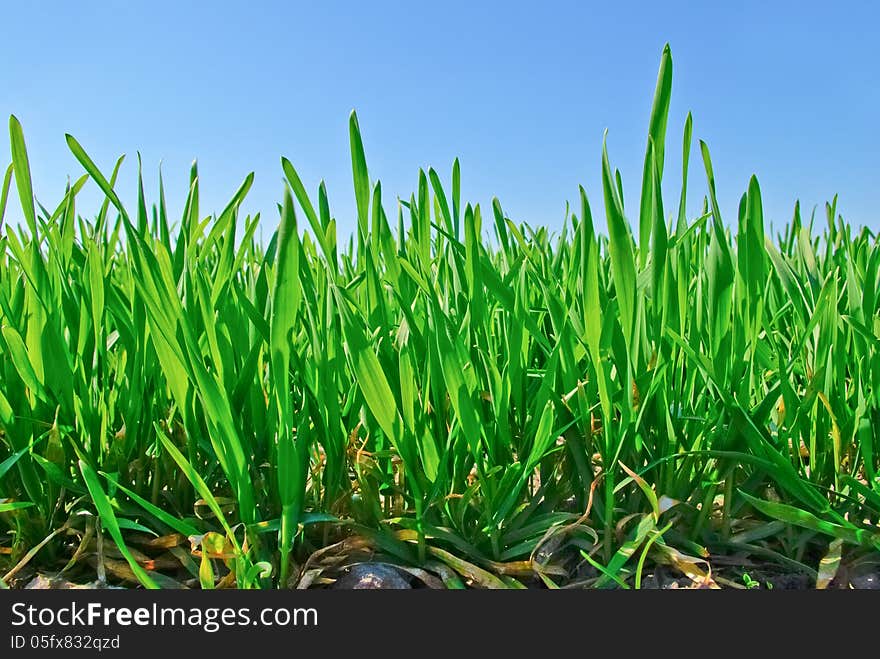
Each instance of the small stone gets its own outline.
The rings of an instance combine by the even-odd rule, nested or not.
[[[641,582],[641,589],[648,590],[658,590],[663,588],[660,577],[657,573],[650,573],[643,578]]]
[[[63,578],[53,575],[39,574],[29,582],[24,589],[37,589],[41,590],[56,589],[73,589],[79,586]]]
[[[771,584],[773,589],[778,590],[810,590],[814,585],[813,581],[808,575],[800,573],[784,574],[771,576],[764,579],[767,583]]]
[[[350,566],[348,572],[338,579],[334,585],[334,589],[412,589],[410,583],[402,577],[399,571],[389,565],[380,563],[361,563]]]
[[[867,571],[862,573],[857,574],[850,577],[850,584],[855,589],[865,589],[880,590],[880,573],[876,572]]]
[[[68,589],[122,589],[121,587],[109,585],[105,582],[96,581],[85,584],[77,584],[57,575],[51,575],[39,574],[24,587],[26,589],[38,589],[42,590],[57,589],[61,590]]]

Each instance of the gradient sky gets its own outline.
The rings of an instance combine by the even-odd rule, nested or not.
[[[199,158],[203,212],[219,212],[248,172],[257,174],[244,210],[264,212],[264,238],[275,227],[282,188],[281,155],[291,158],[311,193],[324,178],[341,232],[355,227],[347,127],[350,109],[357,109],[372,179],[381,178],[388,215],[396,216],[395,196],[410,197],[420,167],[434,166],[446,182],[454,156],[461,158],[463,197],[486,207],[496,195],[511,218],[559,229],[567,200],[576,201],[578,183],[585,185],[597,220],[601,220],[600,158],[603,131],[607,128],[610,158],[623,175],[628,217],[635,219],[650,108],[662,46],[670,42],[675,66],[666,152],[667,211],[673,210],[680,183],[681,135],[687,110],[695,116],[689,187],[694,215],[707,188],[696,141],[703,138],[711,148],[722,211],[730,222],[751,174],[757,174],[765,199],[765,216],[778,227],[790,218],[795,198],[807,209],[840,194],[839,210],[854,223],[880,230],[880,132],[880,59],[877,33],[880,11],[869,3],[706,3],[550,2],[373,2],[61,2],[5,3],[0,10],[0,114],[15,114],[24,126],[37,198],[52,209],[60,200],[67,180],[84,172],[65,145],[64,133],[72,133],[107,173],[120,153],[128,154],[117,188],[131,209],[136,196],[136,151],[143,156],[148,198],[155,202],[160,160],[172,219],[182,211],[191,159]],[[78,198],[78,211],[93,217],[99,206],[98,190],[91,182]],[[8,131],[0,137],[0,159],[9,162]],[[22,217],[14,194],[6,218]]]

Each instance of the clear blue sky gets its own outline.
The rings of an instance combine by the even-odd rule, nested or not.
[[[696,139],[706,139],[712,152],[722,208],[730,221],[751,173],[757,174],[765,196],[765,214],[778,226],[788,220],[797,197],[807,209],[839,192],[841,213],[852,222],[880,229],[880,56],[877,51],[880,11],[867,3],[681,3],[493,2],[376,2],[22,2],[3,5],[0,44],[0,114],[16,114],[24,126],[38,200],[54,209],[67,179],[83,173],[64,142],[64,132],[73,133],[106,172],[121,152],[128,156],[117,188],[133,208],[137,149],[143,154],[149,200],[156,200],[158,163],[162,161],[170,213],[179,217],[186,192],[189,162],[199,158],[203,212],[219,211],[249,171],[257,175],[244,210],[263,210],[265,237],[276,222],[275,204],[282,194],[281,155],[292,159],[311,192],[324,177],[341,231],[355,226],[346,119],[352,107],[358,111],[371,176],[382,180],[388,214],[396,214],[395,195],[407,198],[416,185],[418,167],[434,166],[446,181],[455,155],[461,157],[463,197],[486,206],[496,194],[512,218],[559,228],[566,200],[576,201],[578,183],[585,184],[598,219],[601,213],[600,161],[602,134],[607,127],[611,163],[622,171],[629,217],[634,220],[652,95],[663,43],[671,43],[674,63],[673,94],[667,140],[666,183],[670,202],[678,196],[682,126],[688,109],[695,115],[690,187],[694,213],[706,188]],[[78,201],[78,210],[93,216],[100,196],[91,182]],[[3,164],[9,160],[8,131],[0,137]],[[6,216],[21,216],[15,196]]]

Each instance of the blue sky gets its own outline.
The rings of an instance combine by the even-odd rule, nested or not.
[[[354,3],[39,2],[5,4],[0,42],[0,114],[16,114],[24,126],[37,198],[54,209],[68,179],[83,173],[63,141],[65,132],[73,134],[106,172],[121,152],[128,156],[117,188],[132,207],[136,188],[136,151],[143,156],[148,197],[156,199],[158,165],[161,159],[171,217],[179,216],[186,193],[189,162],[199,158],[203,212],[219,211],[250,170],[257,175],[244,210],[263,210],[265,237],[275,224],[282,187],[281,155],[291,158],[311,192],[325,178],[333,211],[343,231],[355,227],[347,128],[349,110],[357,109],[372,179],[382,179],[387,212],[396,215],[395,196],[407,197],[416,186],[418,167],[434,166],[447,181],[454,156],[461,159],[463,197],[486,206],[497,195],[511,218],[559,229],[567,200],[576,201],[578,183],[586,186],[596,218],[601,218],[600,156],[603,131],[607,128],[610,158],[623,175],[628,215],[634,220],[652,96],[663,43],[671,43],[674,68],[665,175],[669,211],[680,186],[681,134],[687,110],[694,113],[694,146],[691,157],[691,213],[696,213],[706,186],[696,138],[710,145],[722,209],[730,222],[750,174],[757,173],[764,195],[766,215],[777,227],[789,219],[796,198],[808,209],[840,193],[840,211],[852,222],[880,229],[880,131],[880,59],[876,51],[880,11],[867,3],[679,3],[493,2],[394,3],[377,1]],[[91,216],[98,210],[99,194],[91,183],[78,199],[78,210]],[[8,132],[0,134],[2,160],[9,162]],[[14,196],[6,217],[21,216]]]

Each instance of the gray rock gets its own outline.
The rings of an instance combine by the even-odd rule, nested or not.
[[[778,590],[808,590],[814,587],[815,583],[808,575],[800,573],[792,573],[769,576],[762,580],[755,576],[756,580],[772,584],[773,589]]]
[[[25,589],[37,589],[41,590],[52,589],[74,589],[82,587],[63,578],[53,575],[39,574],[25,585]]]
[[[641,581],[641,588],[647,590],[681,589],[690,587],[694,584],[690,578],[673,575],[662,566],[658,566],[654,571],[646,574]]]
[[[867,589],[880,590],[880,573],[873,571],[866,571],[850,576],[850,584],[855,589]]]
[[[23,588],[44,590],[51,589],[120,589],[122,588],[97,581],[85,584],[78,584],[56,575],[51,575],[39,574]]]
[[[347,573],[338,579],[334,585],[334,589],[411,589],[412,587],[408,581],[404,579],[400,572],[390,565],[379,563],[361,563],[350,566]]]

